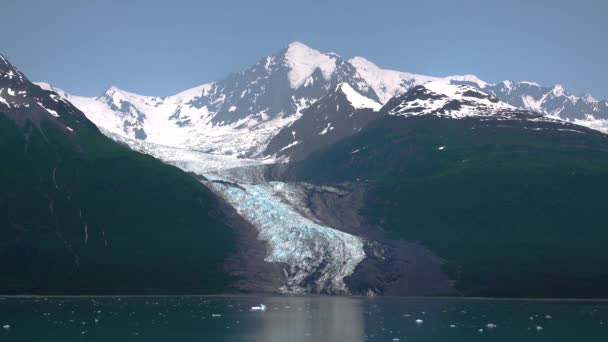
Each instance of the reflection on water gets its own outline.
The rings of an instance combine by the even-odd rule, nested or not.
[[[281,341],[307,342],[312,341],[405,341],[428,342],[440,341],[471,342],[479,341],[522,342],[559,342],[563,341],[600,342],[608,341],[608,302],[509,301],[436,298],[391,298],[297,297],[238,296],[234,297],[158,297],[46,298],[0,298],[0,341],[59,341],[63,342],[80,341],[118,342],[127,341],[215,342],[252,341],[276,342]],[[265,304],[267,308],[266,312],[252,311],[250,307]]]
[[[363,341],[363,330],[364,326],[361,300],[357,299],[340,297],[328,297],[323,300],[314,300],[302,297],[285,297],[283,298],[272,298],[267,305],[271,308],[260,316],[262,323],[255,333],[255,340],[272,342],[287,341],[342,341],[346,340],[354,342]],[[288,315],[285,310],[289,311]]]

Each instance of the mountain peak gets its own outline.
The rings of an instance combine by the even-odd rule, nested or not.
[[[313,49],[307,45],[299,41],[293,41],[287,45],[287,50],[292,49],[304,49],[315,50]]]
[[[590,103],[594,103],[599,102],[596,98],[589,94],[586,94],[584,97],[585,102]]]
[[[113,95],[116,93],[119,93],[123,91],[119,88],[113,85],[112,84],[104,93],[104,95],[112,96]]]
[[[540,85],[538,83],[530,81],[521,81],[517,83],[524,84],[530,86],[536,87],[540,87]]]
[[[25,82],[25,78],[21,72],[11,64],[8,60],[4,55],[0,54],[0,79],[6,79],[13,80],[16,78],[21,82]]]
[[[116,99],[125,100],[133,99],[154,98],[149,96],[145,96],[134,93],[121,89],[116,86],[112,85],[103,93],[102,97],[108,97]]]
[[[333,54],[324,54],[317,50],[313,49],[302,43],[298,42],[291,42],[285,52],[285,61],[290,70],[288,76],[291,88],[296,89],[300,87],[312,74],[317,69],[319,69],[326,80],[329,80],[336,68],[337,55]]]
[[[47,82],[34,82],[34,84],[38,86],[42,89],[48,91],[54,92],[60,96],[65,99],[69,99],[70,95],[60,88],[56,87],[52,85]]]
[[[508,104],[501,102],[492,96],[483,92],[476,87],[464,84],[452,84],[450,80],[442,80],[429,82],[421,86],[416,86],[388,103],[389,109],[388,113],[392,115],[403,116],[434,115],[452,118],[460,118],[474,116],[492,116],[496,115],[509,116],[516,108]]]
[[[558,96],[556,97],[562,96],[565,94],[565,90],[563,86],[561,84],[557,84],[553,87],[552,91],[553,95]]]
[[[445,78],[451,81],[461,82],[465,82],[477,84],[480,88],[484,88],[490,85],[486,82],[480,79],[476,76],[471,74],[467,74],[463,75],[459,75],[449,76]]]
[[[514,109],[516,108],[503,102],[473,86],[461,84],[452,84],[443,80],[441,81],[436,81],[430,82],[424,85],[425,88],[436,94],[440,94],[452,99],[473,104],[480,105],[483,107],[488,107],[500,109]]]
[[[382,69],[379,66],[365,58],[360,56],[356,56],[350,59],[349,60],[349,64],[350,63],[358,69],[361,69],[367,71],[378,71]]]

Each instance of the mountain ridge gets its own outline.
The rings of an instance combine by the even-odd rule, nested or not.
[[[242,158],[261,158],[278,157],[265,155],[272,140],[282,129],[290,126],[302,116],[302,111],[326,95],[340,83],[347,84],[357,94],[384,105],[392,98],[406,92],[411,88],[431,82],[439,82],[472,86],[514,107],[540,113],[547,117],[572,122],[604,132],[608,132],[608,101],[598,101],[589,96],[581,97],[572,95],[561,85],[545,87],[529,81],[488,83],[473,75],[437,77],[384,69],[362,57],[354,57],[347,60],[334,53],[324,53],[296,41],[275,53],[261,59],[249,68],[232,74],[221,80],[202,84],[170,96],[159,97],[138,95],[112,86],[98,97],[83,97],[71,95],[56,89],[58,93],[76,105],[99,127],[115,136],[169,146],[185,148],[215,155],[227,155]]]

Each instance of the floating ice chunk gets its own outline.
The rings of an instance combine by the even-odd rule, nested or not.
[[[255,306],[251,307],[251,310],[254,311],[266,311],[267,308],[266,305],[262,304],[259,305],[261,306]]]
[[[450,327],[451,328],[456,328],[456,325],[455,324],[451,324]]]
[[[548,319],[552,319],[552,316],[550,315],[546,315],[545,318]]]
[[[421,319],[416,319],[415,322],[416,324],[421,325],[423,322],[423,320]]]
[[[542,331],[544,328],[542,326],[538,325],[534,328],[538,331]]]
[[[397,342],[401,340],[398,338],[394,338],[391,340]]]
[[[439,146],[437,149],[437,150],[441,150],[440,151],[445,149],[447,147],[443,146]]]
[[[489,329],[493,329],[497,327],[498,326],[492,323],[489,323],[485,326]]]
[[[480,333],[483,333],[484,329],[483,331],[483,328],[482,328],[478,329],[479,334]]]
[[[221,314],[213,313],[211,316],[214,318],[221,317],[222,315]]]
[[[3,324],[3,329],[8,330],[10,329],[10,325],[8,324],[4,325]]]

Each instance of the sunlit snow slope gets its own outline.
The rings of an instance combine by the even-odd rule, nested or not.
[[[531,82],[505,82],[490,84],[472,75],[435,77],[384,69],[359,56],[347,60],[333,53],[323,53],[295,41],[275,54],[265,57],[249,68],[221,80],[200,85],[171,96],[159,97],[145,96],[112,87],[98,97],[84,97],[67,94],[59,89],[53,89],[78,107],[99,127],[118,136],[168,146],[190,149],[211,154],[244,157],[260,157],[270,141],[281,129],[289,126],[302,115],[302,111],[340,85],[350,96],[355,107],[363,106],[377,110],[394,96],[402,94],[413,87],[431,82],[454,84],[467,84],[495,97],[508,104],[601,129],[608,118],[608,106],[605,101],[598,101],[589,96],[577,97],[570,94],[561,86],[543,87]],[[44,88],[53,88],[48,84],[38,83]]]

